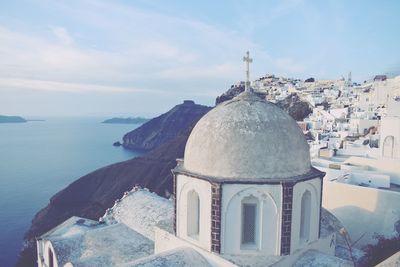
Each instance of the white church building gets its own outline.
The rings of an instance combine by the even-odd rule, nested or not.
[[[311,167],[309,156],[309,148],[300,129],[292,118],[278,107],[261,99],[250,92],[244,92],[232,100],[221,104],[204,116],[194,128],[187,142],[184,158],[173,171],[175,175],[176,215],[176,236],[211,252],[232,255],[286,255],[318,240],[319,236],[322,178],[324,174]]]
[[[249,78],[246,84],[246,91],[229,101],[221,103],[201,118],[192,131],[186,145],[184,156],[173,171],[174,181],[174,199],[167,200],[145,190],[135,189],[127,193],[97,222],[81,218],[73,217],[37,239],[39,267],[68,266],[322,266],[353,266],[348,261],[335,257],[336,235],[340,225],[336,218],[321,207],[324,174],[311,166],[308,145],[301,130],[290,116],[275,105],[260,98],[248,88]],[[244,58],[247,64],[251,62],[248,56]]]

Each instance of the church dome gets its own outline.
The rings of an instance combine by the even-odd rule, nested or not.
[[[183,167],[187,172],[201,176],[225,179],[261,179],[265,178],[278,179],[290,178],[306,174],[311,171],[309,148],[302,132],[295,120],[277,106],[260,98],[251,92],[244,92],[231,100],[220,104],[201,118],[192,131],[185,147]]]

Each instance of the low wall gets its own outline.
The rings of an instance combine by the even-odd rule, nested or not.
[[[337,182],[346,183],[344,184],[358,185],[363,184],[366,186],[368,186],[376,188],[390,188],[390,176],[388,175],[378,174],[371,172],[351,172],[337,178]]]
[[[374,233],[390,236],[394,233],[394,224],[400,220],[400,192],[391,191],[334,182],[324,180],[324,187],[322,205],[339,219],[348,231],[353,241],[364,235],[360,241],[356,245],[358,248],[367,244],[372,244],[376,242],[373,238]]]

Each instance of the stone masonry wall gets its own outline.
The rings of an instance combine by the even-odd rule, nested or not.
[[[211,221],[211,251],[216,253],[220,253],[221,245],[220,239],[221,233],[221,203],[222,189],[221,184],[217,183],[212,183],[211,186],[212,194]]]

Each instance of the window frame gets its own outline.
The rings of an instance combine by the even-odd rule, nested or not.
[[[255,197],[251,195],[242,199],[241,204],[241,216],[240,237],[240,248],[243,250],[257,250],[259,246],[259,234],[260,224],[259,220],[260,216],[260,204],[258,198]],[[254,242],[244,242],[244,237],[245,231],[244,233],[245,221],[244,217],[245,215],[245,206],[253,206],[254,208]]]
[[[186,217],[187,228],[186,235],[189,237],[198,241],[199,240],[200,232],[201,210],[200,196],[199,195],[195,189],[191,190],[187,193],[187,219]],[[193,203],[193,202],[197,202],[198,203]]]
[[[299,239],[301,244],[305,244],[309,242],[311,238],[311,231],[312,209],[312,195],[311,191],[307,189],[303,192],[301,196],[300,207],[300,220],[299,235]]]

